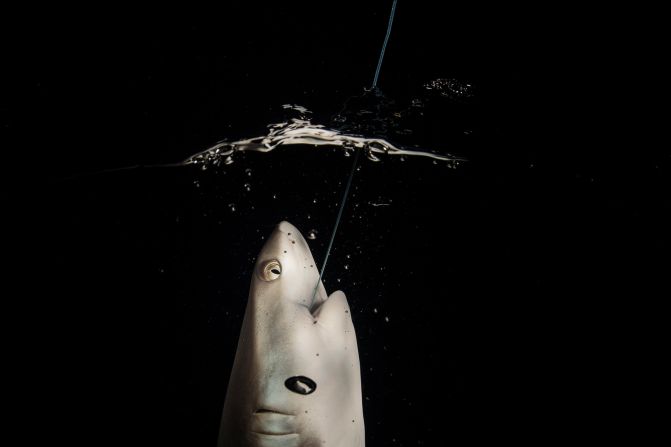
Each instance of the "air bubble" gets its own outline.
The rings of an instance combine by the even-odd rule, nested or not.
[[[366,154],[368,159],[375,162],[380,162],[381,160],[381,159],[375,156],[371,150],[367,150]]]
[[[308,239],[313,240],[315,240],[317,237],[317,231],[313,229],[308,232]]]

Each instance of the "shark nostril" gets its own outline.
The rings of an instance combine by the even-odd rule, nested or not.
[[[298,394],[305,395],[310,394],[316,390],[317,384],[311,379],[307,377],[303,376],[296,376],[288,378],[285,382],[285,386],[291,391]]]

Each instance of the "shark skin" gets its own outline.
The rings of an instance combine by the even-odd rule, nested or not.
[[[341,290],[327,295],[306,240],[293,225],[283,220],[277,225],[258,256],[252,277],[249,296],[226,396],[217,447],[365,447],[360,367],[356,336],[345,294]]]

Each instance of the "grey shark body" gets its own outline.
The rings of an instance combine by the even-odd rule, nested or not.
[[[337,291],[328,296],[319,278],[319,273],[306,241],[297,229],[286,221],[277,225],[258,256],[251,282],[250,292],[224,406],[218,447],[363,447],[365,443],[359,358],[356,337],[347,300],[343,292]]]

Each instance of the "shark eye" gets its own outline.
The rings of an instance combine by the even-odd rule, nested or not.
[[[266,262],[261,266],[260,273],[261,278],[265,281],[271,281],[275,280],[280,277],[282,269],[279,260],[271,260]]]

